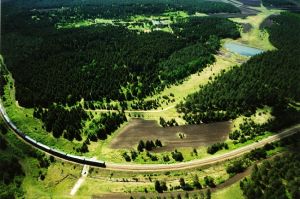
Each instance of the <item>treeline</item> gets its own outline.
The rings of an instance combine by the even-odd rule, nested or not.
[[[169,33],[159,32],[137,35],[136,33],[121,27],[108,26],[104,27],[92,27],[81,29],[75,29],[56,31],[52,34],[46,34],[43,38],[43,43],[28,55],[19,59],[12,59],[12,57],[18,57],[23,55],[16,55],[12,48],[15,44],[4,44],[3,53],[11,61],[7,64],[10,68],[16,81],[17,98],[22,106],[30,107],[38,104],[46,107],[53,102],[72,103],[79,100],[83,97],[86,101],[100,100],[104,98],[122,101],[126,99],[141,98],[154,92],[154,87],[159,87],[159,83],[157,66],[160,59],[166,58],[173,52],[181,48],[185,45],[184,39],[178,39]],[[125,91],[121,91],[121,86],[125,87]],[[7,39],[12,41],[12,39],[9,34]],[[131,85],[126,86],[129,81]],[[23,67],[19,67],[22,62]]]
[[[227,149],[229,148],[227,143],[223,142],[221,143],[217,143],[213,144],[207,148],[207,153],[212,154],[214,154],[218,151],[224,149],[222,148]]]
[[[113,112],[111,113],[102,113],[98,116],[92,119],[88,127],[86,131],[85,129],[85,134],[87,135],[89,140],[93,141],[97,141],[98,139],[102,140],[106,139],[108,135],[110,135],[120,127],[120,125],[127,121],[125,114],[120,112],[120,113]]]
[[[3,98],[4,94],[4,87],[7,83],[7,81],[2,71],[2,67],[3,67],[0,62],[0,67],[1,67],[0,71],[1,69],[0,76],[0,86],[1,86],[0,90],[0,94]]]
[[[227,19],[214,17],[191,17],[188,19],[184,19],[178,23],[172,24],[172,28],[175,34],[187,39],[187,40],[192,41],[208,41],[209,38],[213,35],[214,35],[220,38],[232,38],[234,39],[240,37],[240,33],[235,23]],[[217,42],[216,44],[214,40],[211,40],[213,45],[212,46],[216,46]]]
[[[33,181],[44,180],[47,175],[47,169],[55,160],[53,156],[48,157],[45,153],[38,151],[27,144],[26,144],[20,139],[16,139],[14,134],[6,129],[6,125],[0,121],[0,171],[0,198],[3,199],[24,198],[23,181],[26,175],[28,179]],[[27,168],[29,169],[30,174],[28,177]],[[6,143],[4,148],[2,143]]]
[[[36,108],[33,114],[34,116],[35,117],[42,120],[45,126],[46,131],[51,132],[52,132],[54,137],[58,138],[62,136],[62,135],[67,139],[71,141],[74,139],[78,140],[78,141],[82,140],[81,134],[81,130],[83,126],[83,122],[88,119],[88,116],[84,110],[80,107],[76,107],[68,109],[67,109],[60,105],[53,105],[48,108],[49,109]]]
[[[241,12],[239,8],[238,8],[232,4],[223,2],[209,1],[190,1],[191,3],[195,2],[186,10],[190,12],[190,13],[194,13],[197,12],[210,14],[215,13],[239,13]]]
[[[219,39],[226,37],[237,38],[239,34],[236,24],[226,19],[203,17],[195,17],[190,20],[179,23],[174,34],[159,31],[138,34],[123,27],[115,26],[93,26],[85,28],[62,30],[57,30],[53,27],[55,20],[46,16],[34,21],[30,12],[25,12],[15,15],[4,16],[3,31],[2,32],[3,41],[1,51],[6,58],[7,66],[11,71],[15,80],[16,90],[16,97],[20,104],[25,107],[41,106],[48,107],[54,102],[72,105],[83,98],[87,101],[92,101],[105,99],[122,101],[143,98],[160,90],[165,86],[158,75],[163,74],[164,81],[174,83],[175,78],[167,73],[176,74],[176,78],[184,78],[191,73],[201,69],[207,64],[213,61],[212,55],[219,46]],[[176,58],[177,54],[182,60],[189,61],[189,70],[183,70],[186,65]],[[197,43],[198,45],[178,51],[188,46]],[[155,107],[155,103],[144,105]],[[170,67],[172,63],[176,64],[175,68]],[[165,63],[160,65],[161,61]]]
[[[0,198],[15,198],[16,195],[22,195],[22,190],[20,186],[21,186],[22,180],[24,177],[24,172],[21,165],[16,157],[12,156],[6,156],[5,153],[2,153],[0,148],[0,159],[1,157],[0,168],[1,172],[0,173]]]
[[[299,175],[300,171],[300,155],[297,153],[292,153],[282,156],[276,156],[273,160],[265,161],[259,166],[255,165],[253,169],[250,177],[246,178],[240,182],[240,186],[246,198],[251,199],[270,198],[279,199],[287,199],[289,198],[296,199],[300,198],[300,189],[299,191],[300,183]]]
[[[82,18],[96,18],[121,19],[121,18],[125,19],[131,16],[138,15],[157,15],[161,14],[165,12],[173,11],[185,11],[189,13],[189,14],[193,14],[197,12],[210,14],[213,13],[241,13],[240,9],[233,5],[229,3],[222,2],[202,1],[182,1],[166,3],[166,1],[156,2],[147,2],[135,3],[137,2],[127,3],[109,4],[93,5],[87,4],[73,7],[66,10],[61,11],[68,21],[72,21],[72,16],[76,15]]]
[[[145,142],[142,140],[140,140],[139,145],[138,143],[137,149],[139,152],[143,152],[144,150],[144,149],[148,151],[152,151],[151,150],[156,148],[161,147],[163,146],[161,141],[158,139],[156,139],[154,143],[152,140],[148,140]]]
[[[264,147],[252,150],[251,152],[244,155],[242,157],[232,161],[227,165],[226,170],[228,174],[233,175],[240,173],[244,171],[253,164],[254,161],[266,159],[268,156],[268,151],[276,150],[276,148],[284,148],[293,150],[300,146],[299,145],[300,134],[299,132],[291,136],[285,138],[277,142],[270,143],[266,143]]]
[[[19,197],[22,197],[23,193],[23,191],[21,187],[22,182],[25,175],[21,164],[19,163],[20,157],[17,156],[15,150],[12,150],[12,147],[8,141],[6,140],[5,135],[7,134],[7,130],[3,123],[1,121],[0,126],[0,172],[0,198],[7,199]],[[25,152],[28,153],[29,151]]]
[[[72,0],[49,1],[47,0],[36,1],[30,0],[25,1],[21,0],[17,0],[9,2],[5,2],[3,6],[4,6],[6,10],[18,11],[34,9],[52,9],[64,7],[68,7],[69,11],[62,13],[67,14],[70,12],[70,8],[72,8],[72,11],[84,16],[84,15],[92,17],[117,18],[143,14],[150,15],[156,14],[160,14],[167,11],[186,11],[190,13],[200,12],[205,13],[239,13],[240,11],[237,7],[229,3],[222,2],[200,1],[178,0],[180,1],[168,0],[162,0],[158,1],[144,0],[112,1],[101,1],[89,0],[82,3],[82,1]],[[66,11],[65,9],[60,11]]]
[[[262,4],[267,7],[286,7],[297,6],[294,1],[290,0],[262,0]]]
[[[166,83],[173,83],[188,76],[190,74],[192,74],[200,70],[208,65],[214,63],[215,59],[213,55],[220,47],[220,43],[219,39],[213,36],[208,39],[207,43],[203,44],[199,43],[189,46],[173,53],[168,59],[160,63],[159,66],[161,71],[160,74],[162,80],[169,81]]]
[[[163,127],[169,127],[178,126],[178,124],[176,120],[174,118],[168,121],[166,120],[162,117],[160,117],[159,120],[159,124]]]
[[[234,174],[240,173],[244,171],[254,162],[258,160],[265,159],[267,156],[267,151],[275,148],[270,144],[268,144],[261,148],[255,149],[238,159],[231,162],[226,168],[226,172],[231,175],[236,175]],[[267,148],[270,146],[269,145],[273,147],[271,148]]]
[[[157,100],[146,100],[140,99],[142,100],[135,101],[131,104],[131,108],[135,110],[145,110],[158,109],[156,108],[160,107],[160,103],[159,100],[155,99]]]
[[[273,125],[275,123],[277,123],[278,119],[275,120],[277,121],[268,121],[267,124],[262,125],[258,124],[257,124],[252,120],[249,118],[244,118],[243,121],[239,126],[238,131],[237,129],[232,132],[229,133],[229,138],[234,141],[233,143],[235,144],[239,143],[243,143],[247,141],[247,140],[251,140],[260,135],[263,135],[267,129]]]
[[[285,13],[278,16],[272,17],[275,23],[268,30],[270,34],[270,41],[279,49],[275,51],[270,51],[253,57],[247,62],[239,67],[235,67],[231,70],[218,76],[216,80],[201,88],[201,90],[187,97],[186,101],[178,106],[177,110],[185,114],[184,118],[190,123],[197,123],[205,121],[211,121],[234,118],[241,114],[253,114],[257,107],[262,107],[266,105],[284,110],[288,102],[299,101],[300,97],[300,82],[298,77],[300,76],[300,49],[299,51],[300,42],[298,38],[300,37],[300,32],[297,31],[300,27],[299,15],[295,14]]]

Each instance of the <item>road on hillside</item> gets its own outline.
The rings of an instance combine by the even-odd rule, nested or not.
[[[105,162],[106,169],[112,170],[125,171],[147,172],[154,171],[159,171],[180,170],[198,167],[212,164],[234,158],[242,155],[256,148],[263,147],[265,144],[277,141],[281,139],[292,135],[300,131],[300,124],[296,125],[284,130],[277,134],[264,139],[258,142],[253,143],[249,145],[236,149],[226,153],[205,158],[185,162],[169,164],[135,164],[125,163],[127,164],[117,163]],[[15,133],[20,138],[28,144],[43,151],[44,152],[64,160],[69,161],[76,163],[88,165],[93,166],[98,165],[102,165],[102,161],[80,156],[71,156],[61,151],[53,149],[49,150],[50,147],[38,142],[29,137],[24,135],[24,133],[17,128],[9,118],[5,110],[1,99],[0,102],[0,114],[3,119],[8,125]],[[23,136],[19,136],[22,134]]]
[[[171,105],[173,106],[170,106],[166,108],[159,110],[126,110],[123,112],[128,113],[159,113],[164,112],[176,107],[176,105]],[[119,112],[119,110],[102,109],[94,109],[96,110],[89,109],[85,109],[85,111],[92,112]]]

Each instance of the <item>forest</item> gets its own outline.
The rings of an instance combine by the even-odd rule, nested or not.
[[[33,115],[37,118],[43,120],[45,130],[52,133],[55,138],[58,138],[62,136],[66,139],[70,141],[74,140],[81,141],[83,136],[85,135],[88,141],[84,141],[83,146],[87,144],[89,140],[90,141],[96,141],[99,139],[104,140],[109,135],[119,128],[121,124],[128,120],[123,113],[102,113],[99,118],[92,115],[88,115],[80,106],[68,108],[66,108],[61,105],[56,105],[52,104],[48,109],[44,109],[40,107],[35,108]],[[84,129],[86,121],[89,121],[88,129]]]
[[[20,163],[19,162],[20,158],[14,154],[10,153],[12,149],[12,148],[6,139],[5,136],[7,134],[7,130],[3,124],[1,122],[0,127],[0,160],[1,158],[0,165],[0,198],[2,199],[16,198],[13,196],[21,196],[23,191],[21,187],[20,187],[24,177],[24,172]]]
[[[236,117],[241,114],[253,114],[257,107],[262,107],[266,105],[270,106],[279,111],[276,113],[284,112],[289,109],[286,104],[300,100],[300,83],[299,79],[300,73],[300,69],[299,65],[300,61],[299,39],[300,35],[299,31],[300,27],[300,14],[284,13],[280,15],[272,17],[274,24],[267,30],[270,34],[270,41],[279,50],[269,51],[253,57],[247,62],[238,67],[234,67],[228,72],[224,72],[217,77],[216,80],[203,87],[197,92],[187,97],[186,101],[181,103],[177,108],[179,112],[184,113],[184,119],[189,123],[196,123],[231,119]]]
[[[83,98],[87,101],[117,100],[122,101],[134,99],[141,99],[163,89],[166,85],[180,80],[201,69],[213,61],[212,55],[220,47],[219,40],[226,37],[235,38],[239,36],[237,25],[227,19],[208,17],[197,17],[182,21],[175,27],[175,34],[159,31],[148,33],[138,33],[121,26],[103,25],[97,25],[83,28],[69,29],[57,29],[53,26],[57,21],[45,14],[37,20],[32,19],[32,12],[23,12],[15,15],[5,15],[3,25],[3,42],[1,52],[5,58],[6,65],[12,73],[15,80],[16,92],[16,98],[23,107],[50,107],[53,102],[72,105]],[[183,70],[187,65],[178,60],[178,55],[183,60],[188,61],[189,70]],[[175,62],[176,68],[169,67]],[[187,32],[192,31],[196,33],[191,35]]]
[[[93,118],[90,123],[87,130],[84,133],[88,136],[89,140],[93,141],[97,141],[98,139],[102,140],[106,139],[108,135],[110,135],[120,127],[120,125],[127,121],[126,117],[124,113],[117,113],[114,112],[110,113],[102,113],[99,118]]]
[[[41,109],[43,108],[39,108],[35,109],[34,114],[35,117],[41,119],[44,123],[46,131],[51,132],[52,132],[54,137],[58,138],[63,135],[64,137],[65,138],[71,141],[75,138],[75,139],[79,141],[82,140],[81,135],[81,130],[83,126],[83,122],[87,120],[88,119],[88,115],[86,113],[82,108],[78,107],[71,108],[70,110],[65,109],[63,106],[57,105],[52,105],[46,110]]]
[[[240,182],[240,186],[246,198],[251,199],[269,198],[280,199],[286,199],[290,198],[295,199],[300,198],[300,189],[299,191],[300,183],[300,178],[299,180],[300,172],[300,157],[298,153],[291,153],[280,156],[276,156],[274,159],[266,161],[259,165],[255,165],[253,169],[250,177],[246,178]]]
[[[294,2],[291,0],[262,0],[262,2],[264,6],[279,7],[287,7],[296,6],[295,2]]]
[[[22,190],[20,186],[22,182],[24,174],[23,170],[19,162],[18,161],[17,157],[13,156],[6,156],[4,152],[1,151],[3,149],[0,149],[0,158],[1,158],[0,167],[1,172],[0,175],[0,198],[6,199],[10,198],[14,198],[14,195],[18,195],[22,194]]]
[[[4,2],[3,5],[6,10],[12,10],[15,12],[20,12],[24,10],[37,9],[54,9],[58,8],[65,7],[71,8],[71,12],[76,12],[82,15],[95,16],[107,18],[121,17],[125,17],[133,15],[143,14],[150,15],[162,13],[168,11],[186,11],[190,13],[200,12],[205,13],[239,13],[240,11],[238,8],[231,4],[222,2],[214,2],[206,0],[193,1],[187,0],[162,0],[158,1],[148,0],[125,0],[121,1],[117,0],[87,0],[83,2],[79,0],[42,0],[38,1],[32,0],[11,0],[13,1]],[[68,14],[69,10],[63,14]]]

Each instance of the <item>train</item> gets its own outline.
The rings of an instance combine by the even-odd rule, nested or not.
[[[104,161],[91,159],[85,157],[77,156],[65,153],[61,151],[54,149],[35,140],[30,137],[17,128],[7,115],[1,102],[0,103],[0,111],[7,125],[19,136],[26,142],[35,147],[47,153],[56,157],[58,157],[65,160],[81,164],[93,166],[98,167],[106,167],[106,166]]]

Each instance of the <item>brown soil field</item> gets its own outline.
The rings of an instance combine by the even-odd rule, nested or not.
[[[226,140],[228,138],[228,134],[231,128],[231,122],[219,122],[207,124],[193,125],[188,125],[172,127],[168,127],[164,128],[159,126],[156,121],[148,120],[137,119],[133,119],[112,141],[110,147],[114,149],[126,149],[135,148],[139,141],[142,140],[144,141],[151,140],[155,141],[157,139],[161,140],[164,146],[153,151],[155,152],[170,151],[180,147],[194,147],[207,146],[217,142],[221,142]],[[182,140],[179,136],[179,133],[183,133],[185,136]]]

